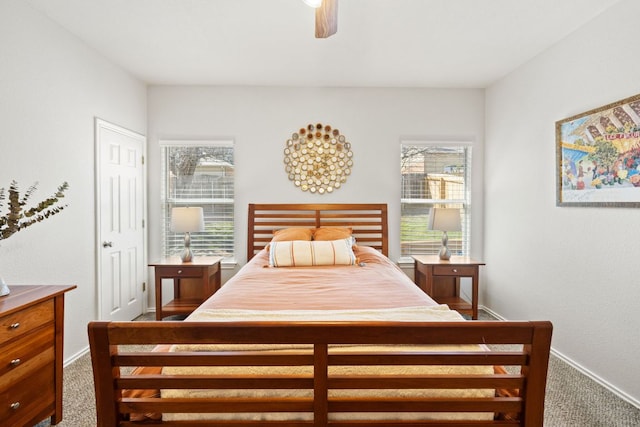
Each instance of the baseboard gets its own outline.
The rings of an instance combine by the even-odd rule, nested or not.
[[[611,392],[621,399],[640,409],[640,400],[634,398],[618,388],[581,365],[565,355],[556,350],[552,346],[550,353],[579,372]],[[507,320],[502,316],[490,309],[484,306],[479,306],[479,308],[496,318],[500,320]]]
[[[605,380],[563,354],[552,348],[551,350],[551,354],[575,369],[582,374],[588,377],[623,400],[639,409],[640,409],[640,400],[638,400],[624,392]]]
[[[90,352],[90,350],[89,346],[87,346],[68,358],[64,360],[63,365],[64,368],[77,360],[86,354]],[[146,309],[146,313],[150,313],[151,312],[155,313],[155,307],[154,307]]]
[[[479,304],[478,307],[479,310],[482,310],[486,312],[493,317],[499,320],[508,320],[489,308]]]
[[[86,354],[89,353],[90,349],[89,346],[88,346],[73,355],[65,360],[64,359],[63,366],[64,367],[66,367],[74,362]]]

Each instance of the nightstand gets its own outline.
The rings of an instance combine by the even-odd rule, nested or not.
[[[437,302],[441,304],[447,304],[451,309],[471,316],[475,321],[478,317],[478,302],[479,266],[486,264],[467,257],[453,256],[448,261],[442,260],[436,255],[412,255],[415,261],[414,274],[414,281],[421,289]],[[472,279],[472,291],[471,302],[463,299],[460,293],[460,280],[464,276]]]
[[[221,286],[221,264],[222,257],[195,257],[189,262],[182,262],[179,257],[168,257],[148,265],[155,267],[155,286],[156,320],[162,320],[165,316],[178,315],[188,315],[210,296],[214,294]],[[163,306],[162,301],[162,279],[173,279],[174,287],[174,299]],[[190,279],[196,281],[198,288],[197,296],[183,296],[181,285],[182,279]]]

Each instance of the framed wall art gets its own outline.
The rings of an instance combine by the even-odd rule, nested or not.
[[[640,207],[640,94],[556,122],[556,138],[557,206]]]

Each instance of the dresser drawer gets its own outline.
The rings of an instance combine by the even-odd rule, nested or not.
[[[0,426],[32,426],[47,418],[55,425],[61,423],[62,417],[63,366],[64,294],[76,286],[34,285],[10,286],[11,293],[2,297],[0,303]]]
[[[55,328],[53,324],[44,327],[23,335],[20,339],[11,342],[3,347],[0,353],[0,384],[4,383],[5,374],[12,377],[19,376],[24,369],[33,369],[40,366],[44,362],[50,363],[53,359],[53,355]]]
[[[156,273],[160,276],[185,277],[203,277],[203,267],[156,267]]]
[[[3,426],[22,426],[29,422],[37,414],[47,410],[47,413],[53,413],[55,405],[54,368],[53,363],[29,373],[28,379],[24,379],[7,388],[0,389],[0,418]]]
[[[438,265],[433,267],[433,276],[473,276],[477,271],[476,267],[462,266],[458,266],[454,265],[444,266]]]
[[[49,322],[54,322],[54,305],[53,300],[48,300],[20,311],[6,316],[0,317],[0,345],[8,341],[27,333],[36,328]]]

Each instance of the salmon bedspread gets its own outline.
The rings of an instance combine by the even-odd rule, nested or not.
[[[362,246],[358,246],[353,250],[360,264],[348,266],[270,267],[268,261],[268,253],[266,249],[257,254],[234,276],[225,283],[220,290],[201,305],[201,309],[301,310],[340,310],[426,306],[434,306],[438,304],[419,289],[401,269],[389,259],[373,248]]]
[[[364,246],[354,247],[354,252],[358,259],[358,264],[349,266],[269,267],[267,248],[260,251],[213,295],[184,320],[187,321],[267,321],[271,320],[310,321],[370,320],[407,321],[465,321],[458,313],[438,304],[415,285],[411,279],[394,263],[375,249]],[[175,414],[138,414],[131,419],[139,422],[148,419],[174,419]],[[190,397],[200,392],[185,390],[163,390],[162,397]],[[458,390],[457,393],[467,393],[489,397],[494,394],[494,390]],[[166,374],[189,371],[195,368],[166,368],[161,370]],[[139,374],[159,372],[161,368],[147,367],[134,371]],[[149,391],[129,390],[126,394],[132,397],[146,395]],[[155,351],[172,351],[171,346],[159,345]],[[478,418],[490,419],[493,414],[476,414]],[[450,414],[452,420],[462,415]],[[492,372],[493,367],[487,367],[487,373]],[[156,396],[159,391],[151,391]],[[476,352],[483,349],[476,347]]]

